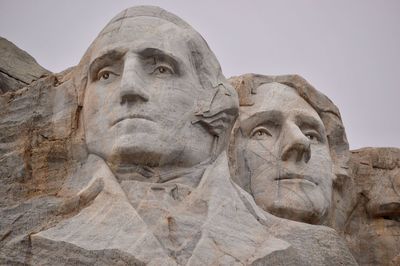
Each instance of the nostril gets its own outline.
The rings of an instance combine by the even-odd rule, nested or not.
[[[122,95],[121,98],[121,104],[123,104],[136,101],[140,99],[135,95],[125,94],[127,95]]]
[[[121,92],[121,104],[123,104],[133,102],[147,102],[149,99],[148,95],[145,93],[139,90],[133,90],[131,91],[125,91]]]
[[[311,142],[304,134],[298,126],[290,121],[284,124],[283,133],[280,141],[281,150],[282,148],[281,159],[284,161],[290,160],[294,162],[303,162],[308,163],[311,158]]]
[[[304,162],[307,163],[308,163],[311,158],[311,152],[310,148],[308,148],[303,157],[304,158]]]
[[[305,144],[304,144],[302,152],[303,154],[302,153],[302,158],[299,159],[304,159],[304,162],[307,163],[308,163],[311,157],[311,153],[310,142],[309,142]]]
[[[285,148],[282,153],[281,159],[284,161],[290,160],[291,158],[297,162],[303,161],[307,164],[311,157],[310,143],[295,143]]]

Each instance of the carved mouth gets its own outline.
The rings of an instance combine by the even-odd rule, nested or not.
[[[375,212],[375,216],[382,218],[386,220],[392,220],[390,221],[400,222],[400,202],[388,202],[390,203],[382,204],[380,205],[378,210],[376,214]]]
[[[388,220],[396,222],[400,222],[400,215],[399,214],[395,215],[387,215],[380,217],[386,220]]]
[[[112,123],[112,127],[113,126],[118,123],[124,120],[129,119],[141,119],[150,121],[154,122],[155,121],[148,116],[137,114],[133,114],[131,115],[125,116],[116,120]]]
[[[282,173],[277,177],[273,180],[279,181],[286,180],[301,180],[306,181],[313,184],[314,185],[318,185],[318,183],[310,176],[303,175],[299,174],[291,173]]]

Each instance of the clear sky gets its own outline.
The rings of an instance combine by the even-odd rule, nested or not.
[[[273,1],[261,0],[246,1],[208,0],[130,1],[126,0],[112,1],[99,0],[95,1],[15,0],[0,0],[0,35],[6,38],[35,57],[39,64],[51,71],[58,72],[77,64],[92,41],[110,19],[125,8],[136,5],[146,4],[159,6],[181,17],[194,27],[207,41],[219,60],[226,77],[252,72],[260,74],[299,74],[304,77],[319,90],[328,96],[340,108],[351,149],[369,146],[385,146],[400,147],[400,0],[277,0]]]

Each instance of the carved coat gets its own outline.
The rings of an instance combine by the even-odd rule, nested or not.
[[[79,213],[46,230],[32,236],[32,253],[43,261],[43,257],[53,255],[49,262],[54,263],[54,254],[60,254],[57,263],[68,263],[64,257],[75,257],[78,263],[110,263],[104,258],[122,260],[128,264],[166,265],[306,265],[322,263],[326,265],[356,264],[345,246],[332,230],[324,227],[307,225],[277,218],[264,212],[256,206],[251,196],[231,181],[226,154],[222,153],[215,162],[206,167],[197,188],[175,183],[150,183],[134,181],[123,181],[119,183],[105,162],[95,155],[91,155],[81,169],[66,182],[65,191],[78,191],[75,203],[84,206]],[[321,246],[321,242],[326,241],[326,246]]]

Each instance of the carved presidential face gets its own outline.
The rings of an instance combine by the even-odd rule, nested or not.
[[[357,190],[358,197],[351,214],[348,218],[346,225],[346,232],[349,245],[360,265],[399,265],[400,259],[400,216],[400,149],[392,148],[365,148],[352,152],[352,171],[354,175],[355,187]]]
[[[83,115],[86,141],[89,152],[97,154],[110,162],[156,166],[172,164],[186,166],[194,165],[208,158],[212,149],[213,137],[203,127],[192,123],[195,112],[196,101],[200,98],[203,91],[192,62],[187,44],[187,35],[173,23],[153,17],[138,17],[122,20],[118,29],[106,31],[95,40],[91,56],[88,79],[83,106]]]
[[[392,170],[387,170],[380,175],[380,173],[370,177],[372,183],[371,188],[367,193],[369,200],[367,206],[367,210],[368,214],[372,217],[379,218],[383,218],[387,220],[391,220],[395,221],[400,222],[400,168],[396,168]]]
[[[371,185],[369,190],[365,189],[363,192],[368,199],[366,206],[367,213],[369,217],[363,217],[362,228],[359,232],[358,238],[365,241],[363,243],[368,243],[368,247],[361,247],[365,250],[369,250],[367,258],[373,263],[382,263],[397,260],[393,265],[397,265],[400,261],[400,247],[398,243],[400,242],[400,168],[395,168],[391,170],[387,169],[374,169],[375,174],[367,177]]]
[[[254,97],[255,103],[251,106],[242,106],[240,110],[239,123],[240,127],[236,136],[238,162],[240,179],[248,180],[248,184],[243,184],[252,194],[257,204],[268,212],[281,217],[309,223],[318,223],[327,212],[331,202],[332,184],[333,179],[332,164],[324,125],[316,111],[292,88],[279,83],[268,83],[257,88],[257,93]]]

